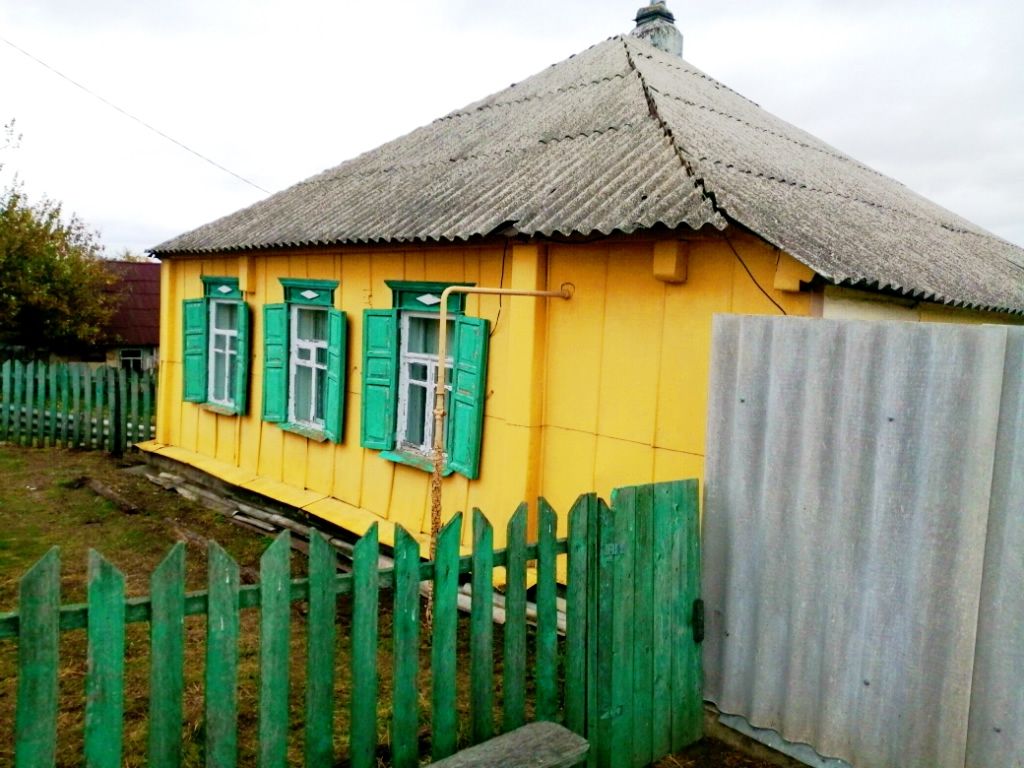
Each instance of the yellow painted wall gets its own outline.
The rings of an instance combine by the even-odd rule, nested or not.
[[[160,388],[157,443],[153,448],[360,533],[375,521],[383,521],[382,540],[390,542],[392,522],[418,533],[429,530],[429,474],[391,462],[359,446],[362,310],[391,307],[392,295],[385,280],[421,280],[551,290],[571,282],[575,291],[572,300],[468,296],[466,312],[492,321],[481,475],[475,482],[454,474],[443,482],[444,516],[480,507],[496,526],[496,544],[504,543],[503,526],[520,501],[543,495],[563,514],[581,492],[595,491],[606,497],[614,486],[702,476],[712,317],[716,313],[827,315],[844,305],[807,289],[811,271],[752,235],[711,232],[680,237],[615,237],[587,243],[543,243],[326,249],[211,258],[173,258],[163,262]],[[262,304],[283,302],[281,276],[338,280],[334,306],[348,313],[349,350],[344,442],[338,445],[313,442],[260,420],[262,377]],[[246,417],[223,416],[182,400],[181,300],[201,296],[201,275],[237,276],[253,316],[250,406]],[[963,313],[928,306],[912,319],[958,319]],[[463,544],[471,540],[467,524]]]

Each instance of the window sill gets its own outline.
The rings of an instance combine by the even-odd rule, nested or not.
[[[239,415],[237,410],[233,407],[206,402],[200,406],[205,410],[219,415],[228,416],[234,416]]]
[[[313,441],[320,443],[329,441],[322,429],[308,425],[299,424],[288,422],[283,422],[278,425],[283,430],[294,433]]]
[[[415,454],[399,450],[390,450],[379,453],[381,457],[390,461],[413,467],[432,474],[434,468],[434,464],[431,458],[419,454]],[[442,469],[442,476],[445,477],[452,475],[454,471],[445,463]]]

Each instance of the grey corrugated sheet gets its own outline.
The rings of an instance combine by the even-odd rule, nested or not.
[[[681,60],[636,39],[616,37],[591,48],[524,81],[246,208],[153,248],[160,255],[285,246],[349,243],[460,240],[491,234],[512,222],[519,233],[537,236],[630,232],[659,226],[725,227],[729,221],[739,222],[835,282],[873,285],[944,302],[1024,312],[1024,251],[932,203],[771,114]]]
[[[722,710],[860,768],[1019,766],[1024,703],[1019,686],[1024,635],[1024,606],[1020,598],[1021,487],[1020,350],[1024,329],[720,316],[715,318],[708,424],[704,521],[704,592],[708,621],[705,648],[706,696]],[[990,541],[986,567],[986,540],[1002,521],[1011,544]],[[999,615],[978,621],[981,608]]]
[[[1024,768],[1024,328],[1016,328],[1009,333],[992,491],[992,514],[989,521],[981,602],[969,732],[967,768]]]

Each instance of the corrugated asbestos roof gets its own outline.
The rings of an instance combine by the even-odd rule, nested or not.
[[[511,226],[522,234],[536,236],[632,232],[657,225],[724,228],[731,221],[743,225],[832,281],[887,289],[948,303],[1024,313],[1024,251],[946,210],[769,113],[685,62],[635,38],[616,36],[530,78],[239,211],[154,247],[157,255],[327,244],[465,240]]]

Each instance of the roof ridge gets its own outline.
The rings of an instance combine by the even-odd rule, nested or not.
[[[756,125],[744,119],[704,104],[699,103],[649,85],[650,90],[660,95],[683,103],[696,108],[716,114],[744,125],[752,129],[775,137],[796,145],[848,163],[853,166],[877,176],[885,178],[890,178],[878,171],[854,160],[853,158],[838,151],[830,151],[806,142],[799,141],[774,130]]]
[[[928,224],[942,228],[953,233],[969,235],[988,240],[1002,240],[987,232],[956,227],[931,218],[914,213],[905,209],[870,201],[857,196],[811,186],[800,182],[754,171],[729,163],[705,156],[698,159],[698,162],[710,161],[714,165],[719,166],[731,171],[789,186],[795,187],[819,194],[827,195],[862,204],[874,208],[900,214]]]
[[[588,81],[582,81],[555,89],[528,95],[518,99],[483,104],[471,110],[467,109],[457,110],[434,120],[433,123],[439,123],[461,117],[469,116],[485,110],[516,105],[538,100],[565,93],[591,87],[617,79],[624,79],[627,75],[626,71],[612,75]]]
[[[687,176],[693,180],[694,188],[698,190],[702,198],[708,202],[715,214],[719,216],[723,215],[717,204],[714,194],[707,189],[703,178],[696,174],[682,147],[677,143],[676,138],[671,128],[661,115],[646,80],[634,61],[627,41],[623,38],[623,45],[629,67],[636,74],[649,110],[650,117],[655,121],[668,141]]]
[[[685,74],[705,80],[712,84],[716,88],[727,91],[739,97],[760,109],[763,109],[761,105],[718,80],[708,75],[695,67],[686,68],[669,61],[657,61],[660,65],[683,72]],[[655,55],[638,50],[637,55],[652,61],[656,61]]]

